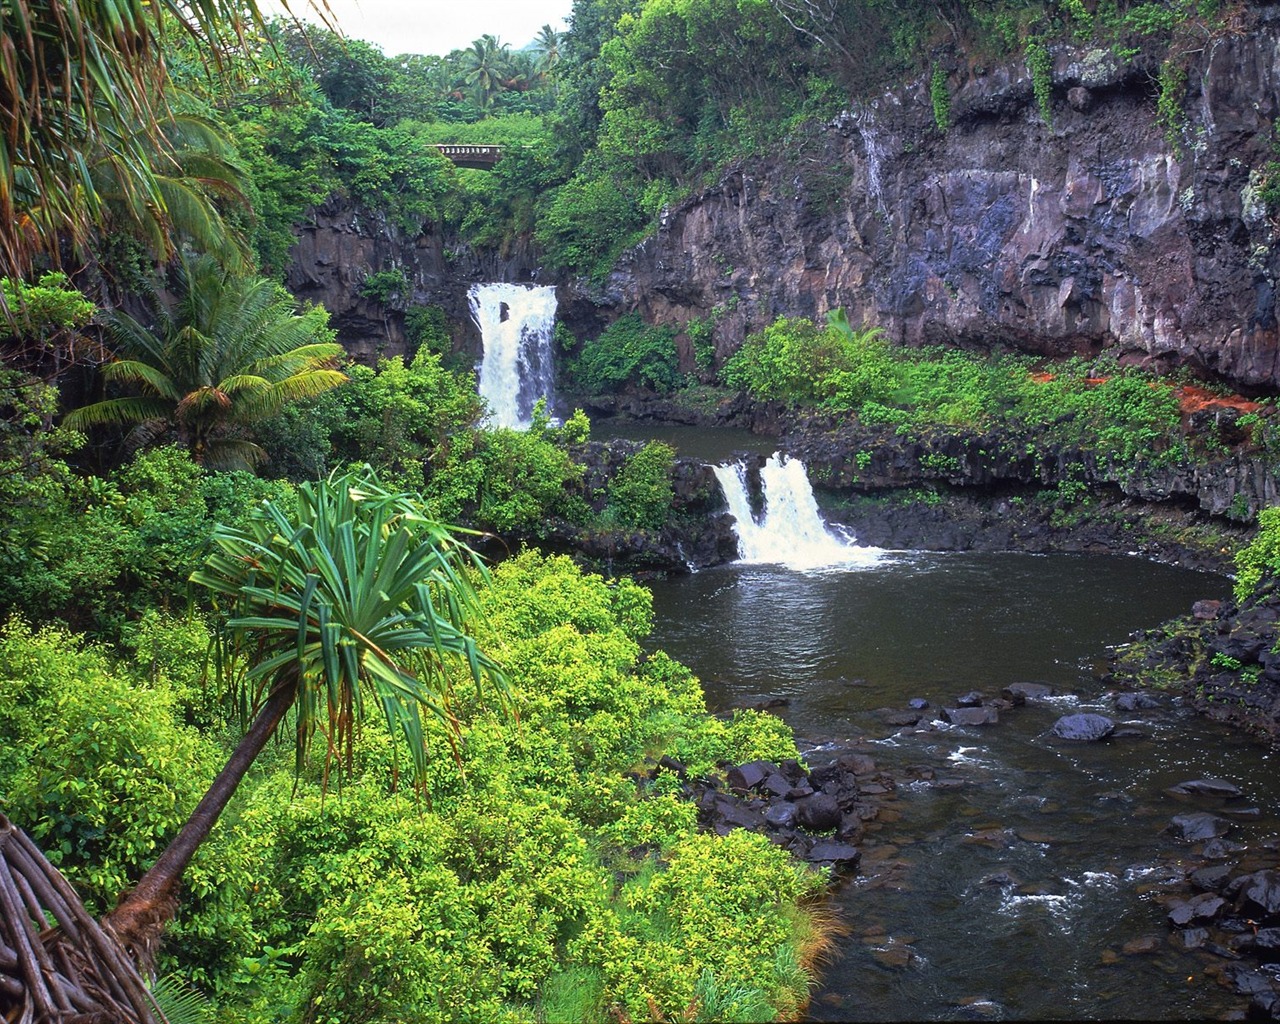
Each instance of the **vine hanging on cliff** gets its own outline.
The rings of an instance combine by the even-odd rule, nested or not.
[[[1187,69],[1171,57],[1162,63],[1158,78],[1157,123],[1161,126],[1166,140],[1176,156],[1180,157],[1182,153],[1182,134],[1187,122],[1187,116],[1183,105],[1188,78]]]
[[[1047,126],[1052,127],[1051,95],[1052,91],[1052,58],[1045,44],[1038,37],[1032,37],[1027,40],[1024,53],[1027,67],[1031,74],[1034,93],[1041,116]]]
[[[951,99],[947,79],[947,73],[936,61],[933,65],[930,86],[930,94],[935,122],[940,131],[945,133],[951,125],[951,111],[950,107]]]

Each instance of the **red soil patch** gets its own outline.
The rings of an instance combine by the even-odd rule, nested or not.
[[[1193,385],[1184,385],[1177,389],[1181,413],[1188,414],[1213,409],[1231,408],[1243,413],[1255,413],[1262,407],[1258,403],[1250,401],[1238,395],[1223,396]]]

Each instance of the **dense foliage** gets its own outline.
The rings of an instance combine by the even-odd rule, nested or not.
[[[594,1020],[610,1014],[671,1016],[702,1000],[704,1020],[768,1019],[793,1013],[807,995],[811,926],[799,907],[823,882],[759,836],[700,836],[691,807],[635,782],[626,773],[667,751],[702,773],[722,762],[795,755],[789,731],[774,718],[746,711],[728,723],[706,716],[696,679],[666,656],[642,656],[639,642],[650,626],[650,595],[632,583],[585,576],[567,560],[527,553],[498,567],[478,592],[484,615],[477,642],[503,660],[518,725],[460,689],[451,709],[461,727],[456,762],[446,754],[424,765],[422,799],[393,790],[395,745],[386,729],[371,720],[353,746],[351,772],[342,792],[322,800],[318,766],[296,783],[288,760],[271,756],[244,786],[243,802],[192,865],[191,889],[167,953],[170,965],[201,981],[228,1020],[349,1020],[357,1005],[364,1020]],[[179,693],[199,684],[199,659],[168,659],[161,671],[81,645],[66,632],[13,621],[0,638],[1,736],[0,785],[5,813],[30,823],[61,865],[101,906],[137,877],[172,832],[221,757],[218,734],[181,724]]]
[[[838,313],[824,329],[807,320],[780,319],[747,341],[722,370],[726,382],[759,398],[856,416],[861,423],[893,425],[899,434],[911,434],[939,427],[984,430],[996,425],[1012,436],[1025,435],[1027,441],[1050,439],[1086,449],[1102,463],[1122,468],[1138,459],[1184,461],[1190,454],[1181,429],[1179,402],[1173,383],[1145,372],[1100,361],[1069,359],[1046,366],[1031,357],[1016,355],[980,355],[949,349],[902,350],[889,347],[872,331],[852,331]]]

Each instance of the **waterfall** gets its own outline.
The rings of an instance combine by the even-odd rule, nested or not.
[[[855,122],[862,139],[866,155],[867,182],[869,194],[874,198],[881,213],[888,216],[884,201],[881,177],[881,168],[884,157],[884,150],[873,113],[867,108],[855,114]]]
[[[877,562],[882,554],[881,549],[857,545],[852,538],[842,536],[827,527],[822,519],[803,462],[774,453],[759,472],[765,506],[759,519],[752,512],[747,481],[747,469],[744,463],[715,466],[714,471],[734,517],[741,561],[777,563],[796,569],[809,569],[829,566],[865,566]]]
[[[479,392],[488,405],[490,422],[493,426],[520,429],[530,427],[533,408],[539,398],[545,398],[550,406],[553,374],[552,341],[556,304],[554,288],[495,283],[474,285],[467,291],[471,314],[481,332],[483,352],[479,373]]]

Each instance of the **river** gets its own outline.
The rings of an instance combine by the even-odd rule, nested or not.
[[[1125,642],[1132,631],[1186,611],[1195,599],[1226,596],[1227,580],[1131,558],[1060,555],[887,553],[860,568],[799,572],[772,565],[743,563],[652,584],[657,624],[651,641],[698,672],[713,710],[784,700],[777,710],[807,742],[856,741],[900,782],[868,836],[861,871],[836,895],[849,932],[810,1009],[814,1020],[1037,1019],[1186,1019],[1219,1017],[1242,1007],[1242,1000],[1204,978],[1215,956],[1176,949],[1158,897],[1185,874],[1170,865],[1203,863],[1161,830],[1188,807],[1164,792],[1176,782],[1210,775],[1237,783],[1262,817],[1238,824],[1230,838],[1256,847],[1274,834],[1280,788],[1269,752],[1163,698],[1160,708],[1125,714],[1096,675],[1108,648]],[[1002,712],[998,725],[964,728],[936,724],[937,711],[971,689],[993,697],[1015,680],[1047,682],[1061,695]],[[1139,735],[1086,745],[1055,741],[1048,731],[1058,716],[1076,710],[1099,710]],[[918,727],[889,725],[885,708],[900,714],[914,697],[931,703]]]

